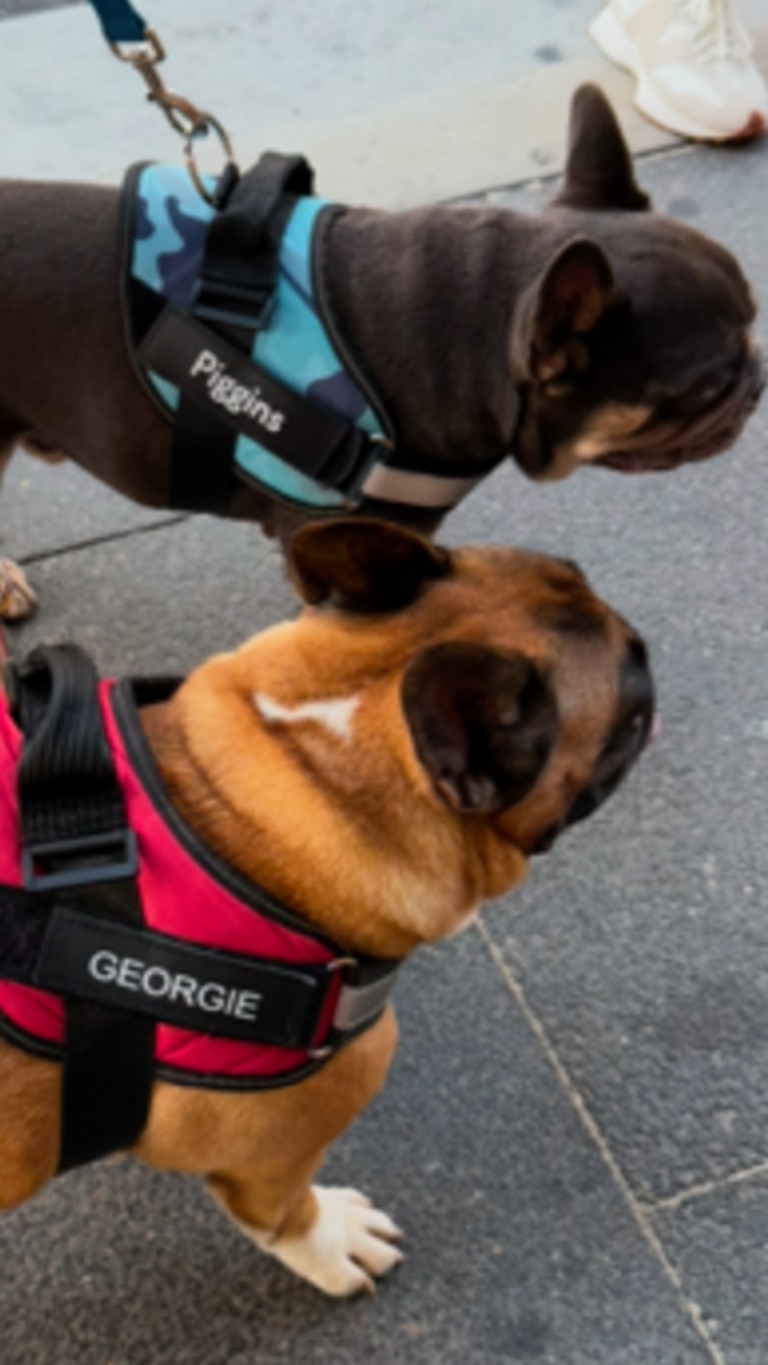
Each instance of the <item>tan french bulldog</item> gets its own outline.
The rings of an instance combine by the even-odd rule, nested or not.
[[[358,518],[304,527],[289,550],[292,576],[305,605],[301,614],[196,669],[167,702],[134,707],[127,731],[142,785],[160,784],[175,828],[268,895],[346,955],[396,960],[467,925],[483,900],[501,895],[524,878],[530,856],[549,847],[560,830],[594,811],[623,777],[646,744],[653,720],[653,688],[644,645],[632,628],[593,593],[578,568],[570,562],[506,548],[438,549],[412,531]],[[154,1167],[203,1175],[214,1197],[253,1241],[326,1293],[342,1296],[366,1289],[400,1260],[395,1223],[354,1190],[328,1189],[312,1184],[326,1148],[374,1096],[384,1081],[396,1042],[395,1016],[388,1005],[358,1035],[294,1085],[254,1092],[154,1079],[148,1118],[132,1153]],[[0,1043],[0,1201],[6,1210],[29,1198],[56,1172],[60,1146],[61,1067],[5,1040]],[[122,972],[126,998],[143,987],[140,962]],[[143,977],[155,995],[164,983],[157,970]],[[103,952],[95,974],[117,976]]]

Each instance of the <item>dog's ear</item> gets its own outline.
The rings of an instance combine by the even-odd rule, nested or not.
[[[450,570],[450,554],[412,531],[378,520],[356,517],[307,524],[294,534],[288,548],[288,562],[292,580],[303,599],[310,605],[327,605],[354,612],[374,613],[398,610],[412,603],[425,583],[445,576]]]
[[[547,761],[558,731],[557,704],[552,690],[537,665],[519,653],[470,644],[446,643],[425,649],[408,667],[402,683],[402,704],[418,757],[430,776],[436,790],[453,810],[464,813],[490,815],[521,800],[532,788]]]
[[[622,296],[616,286],[611,265],[605,253],[597,243],[587,238],[578,238],[565,245],[556,255],[536,285],[526,308],[528,322],[523,363],[530,376],[540,381],[552,380],[572,364],[577,370],[588,364],[588,356],[577,339],[592,330],[610,307],[620,302]]]
[[[631,156],[612,108],[602,91],[596,85],[584,84],[575,92],[571,107],[568,153],[563,187],[552,205],[587,210],[613,210],[642,211],[650,208],[650,199],[638,186],[634,177]]]

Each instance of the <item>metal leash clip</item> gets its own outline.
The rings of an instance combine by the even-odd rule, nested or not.
[[[109,46],[118,59],[133,66],[142,78],[148,89],[147,98],[158,105],[172,126],[184,139],[184,155],[186,166],[197,191],[205,201],[217,207],[227,198],[239,174],[231,141],[224,127],[212,114],[200,110],[191,100],[168,89],[158,71],[158,66],[166,57],[166,52],[157,34],[147,26],[143,33],[143,40],[138,47],[129,49],[119,42],[110,41]],[[206,186],[198,168],[193,145],[196,139],[207,136],[211,130],[217,135],[225,157],[225,164],[215,190],[211,192]]]

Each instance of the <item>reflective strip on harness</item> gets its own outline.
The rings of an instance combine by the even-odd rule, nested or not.
[[[478,476],[461,478],[438,476],[395,468],[384,464],[374,464],[361,483],[361,491],[366,497],[378,500],[444,510],[457,504],[478,483]]]

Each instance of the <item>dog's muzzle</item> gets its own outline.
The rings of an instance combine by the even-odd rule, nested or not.
[[[645,646],[637,636],[630,640],[619,674],[619,696],[614,724],[599,754],[591,779],[574,800],[561,819],[548,827],[532,849],[533,856],[549,851],[563,830],[586,819],[596,811],[618,787],[644,750],[653,740],[658,730],[653,685]]]
[[[765,362],[759,348],[756,344],[750,347],[737,375],[725,384],[716,402],[693,417],[684,418],[672,413],[668,419],[661,413],[657,422],[638,435],[637,444],[630,442],[627,447],[601,455],[591,462],[596,467],[608,468],[624,473],[663,472],[683,464],[701,461],[730,448],[738,438],[747,421],[758,405],[766,384]]]

